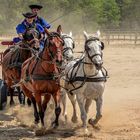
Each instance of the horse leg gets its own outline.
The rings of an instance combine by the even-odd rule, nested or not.
[[[10,106],[14,105],[15,104],[13,98],[14,90],[15,89],[11,88],[12,84],[12,80],[9,78],[7,78],[6,81],[7,86],[10,97]],[[4,76],[4,78],[5,78],[5,77]]]
[[[97,124],[98,122],[102,117],[102,105],[103,99],[102,101],[102,96],[99,96],[96,100],[95,98],[96,104],[96,109],[97,113],[96,114],[96,118],[94,119],[89,119],[89,124],[91,124],[93,126]]]
[[[18,99],[20,104],[25,104],[25,95],[21,92],[20,87],[17,87],[18,95]]]
[[[34,112],[35,122],[34,120],[35,124],[37,124],[39,123],[39,116],[36,104],[36,102],[35,98],[32,94],[26,87],[22,85],[22,90],[27,97],[31,100],[33,104]]]
[[[89,108],[92,102],[92,99],[86,99],[85,106],[86,113],[88,113],[89,112]]]
[[[10,87],[8,87],[8,89],[10,96],[10,106],[14,105],[15,104],[13,98],[14,93],[14,89]]]
[[[66,104],[67,100],[67,96],[65,90],[62,90],[61,88],[61,100],[63,107],[63,115],[65,119],[65,122],[67,122],[67,109],[66,106],[67,108]]]
[[[87,119],[87,114],[86,113],[85,106],[84,97],[81,97],[81,94],[80,97],[77,93],[77,99],[80,110],[81,114],[81,119],[83,123],[83,125],[82,125],[84,129],[84,134],[86,135],[90,135],[88,130],[87,127],[87,121],[86,123]]]
[[[78,121],[77,113],[76,104],[76,96],[74,95],[70,95],[72,94],[68,93],[68,96],[72,104],[73,108],[73,114],[71,120],[73,123],[77,123]]]
[[[44,110],[42,104],[41,94],[35,93],[35,99],[37,103],[39,111],[39,116],[41,120],[41,124],[43,128],[44,126]]]
[[[21,93],[21,94],[23,98],[22,97],[22,102],[24,106],[25,104],[25,98],[26,98],[24,93],[23,92],[22,90]]]
[[[58,92],[53,94],[53,96],[55,104],[55,114],[56,118],[55,119],[53,123],[52,121],[52,124],[53,128],[57,128],[59,126],[59,122],[58,122],[61,111],[60,102],[60,89]]]
[[[27,102],[28,106],[31,106],[31,101],[28,97],[27,99]]]
[[[44,113],[45,113],[47,106],[48,102],[50,101],[51,95],[50,94],[46,94],[45,96],[44,94],[44,98],[42,106],[44,111]]]

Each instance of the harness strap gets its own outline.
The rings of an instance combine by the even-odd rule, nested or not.
[[[102,77],[92,77],[94,78],[86,77],[82,77],[78,76],[76,77],[75,77],[74,81],[70,81],[73,82],[79,81],[92,82],[99,82],[106,81],[106,76]]]
[[[26,75],[25,82],[29,82],[30,80],[29,71],[29,67],[31,63],[31,59],[30,62],[29,61],[25,74],[26,72]]]
[[[30,81],[29,71],[29,67],[31,63],[31,60],[36,57],[34,55],[30,60],[27,67],[26,72],[26,77],[25,81],[28,82]],[[36,64],[35,64],[31,72],[31,74],[32,74],[36,66]]]
[[[35,80],[56,80],[57,79],[54,74],[47,75],[35,74],[33,76],[32,74],[32,79]]]

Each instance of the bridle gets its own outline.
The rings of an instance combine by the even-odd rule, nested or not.
[[[99,53],[93,54],[95,55],[90,56],[89,51],[90,49],[88,45],[87,45],[89,42],[98,40],[99,42],[99,39],[94,37],[93,37],[89,39],[85,42],[85,51],[88,55],[89,58],[94,65],[95,61],[94,63],[93,59],[95,56],[100,56],[102,59],[102,51],[101,54]]]
[[[56,32],[51,32],[49,36],[46,38],[44,46],[45,46],[39,56],[39,58],[46,61],[44,58],[42,58],[43,53],[46,47],[48,50],[48,55],[49,55],[51,59],[51,63],[55,63],[53,62],[54,58],[54,52],[51,51],[50,47],[52,47],[52,45],[50,41],[53,37],[59,37],[62,41],[62,47],[64,45],[64,41],[60,35]],[[61,52],[61,49],[57,48],[57,52],[55,53],[60,52]]]
[[[39,42],[40,34],[37,30],[33,28],[28,28],[30,29],[27,29],[23,35],[23,41],[24,45],[30,48],[31,48],[31,46],[35,44],[38,39],[38,44]],[[35,48],[35,47],[34,46],[34,48]]]
[[[63,57],[67,51],[70,50],[71,50],[73,54],[73,49],[75,48],[75,44],[72,38],[73,37],[71,37],[67,35],[62,35],[62,39],[65,40],[67,38],[71,39],[73,42],[73,48],[69,47],[67,47],[63,48]]]

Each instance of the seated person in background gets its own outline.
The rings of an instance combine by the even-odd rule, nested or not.
[[[40,5],[34,5],[36,4],[32,5],[29,5],[29,7],[34,15],[35,14],[36,14],[35,21],[37,23],[41,25],[41,26],[45,29],[43,30],[48,29],[52,26],[43,18],[38,16],[38,12],[44,7]]]
[[[43,46],[41,42],[43,41],[42,37],[43,39],[44,28],[39,24],[34,22],[34,18],[36,17],[36,14],[30,13],[29,12],[22,15],[25,17],[25,18],[23,22],[21,24],[17,25],[16,30],[19,37],[18,38],[14,38],[13,40],[15,44],[16,43],[22,40],[23,38],[23,36],[27,29],[31,28],[35,28],[40,34],[41,35],[40,42],[40,52],[43,48],[44,47],[44,43],[43,42]]]

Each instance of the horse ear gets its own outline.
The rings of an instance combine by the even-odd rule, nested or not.
[[[101,30],[98,30],[95,35],[95,37],[99,38],[101,34],[100,31]]]
[[[84,33],[84,36],[86,40],[87,40],[89,36],[88,35],[86,31],[82,32]]]
[[[72,32],[70,32],[69,36],[72,37]]]
[[[62,28],[60,24],[57,28],[57,32],[61,35],[62,35]]]

